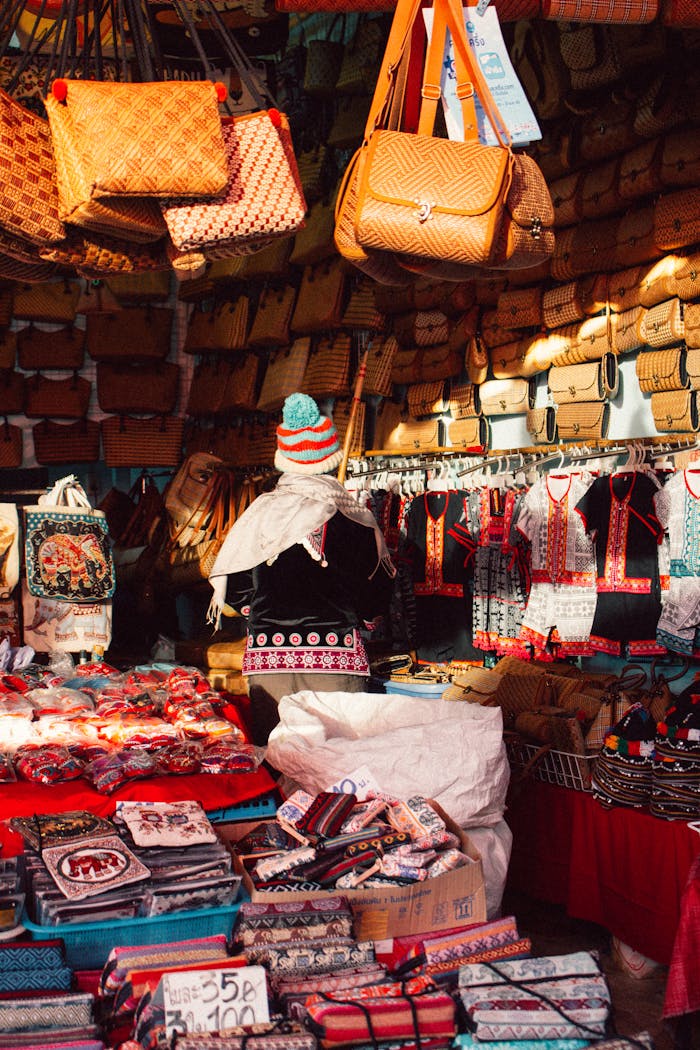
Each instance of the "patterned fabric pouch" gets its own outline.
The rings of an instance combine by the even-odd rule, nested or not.
[[[379,986],[382,996],[354,999],[321,995],[309,997],[306,1005],[307,1015],[305,1022],[311,1031],[318,1036],[324,1046],[332,1046],[348,1042],[359,1044],[393,1039],[415,1040],[418,1046],[427,1038],[452,1038],[456,1032],[454,999],[445,992],[426,990],[414,993],[404,990],[405,986],[399,983],[394,994],[388,994],[387,986]],[[366,992],[371,995],[377,989],[367,988]]]
[[[62,1028],[88,1026],[92,1025],[94,997],[87,993],[75,993],[66,995],[63,991],[53,994],[21,997],[0,1001],[0,1028],[4,1033],[28,1031],[43,1028]]]
[[[195,1036],[175,1034],[172,1050],[316,1050],[317,1044],[316,1037],[290,1022],[285,1022],[281,1024],[248,1026],[232,1029],[219,1033],[201,1033]]]
[[[323,900],[311,900],[292,904],[283,902],[277,903],[242,902],[233,933],[233,941],[245,947],[253,945],[263,938],[272,942],[290,941],[302,935],[314,938],[330,936],[350,937],[352,933],[352,913],[346,898],[329,896]]]
[[[334,792],[321,792],[315,798],[305,813],[296,822],[296,828],[304,835],[308,835],[313,841],[338,834],[344,822],[349,816],[358,799],[354,794]]]
[[[218,934],[213,936],[160,944],[115,947],[111,951],[103,968],[100,980],[98,994],[102,996],[112,995],[120,988],[129,971],[163,967],[170,963],[176,965],[193,964],[227,957],[227,937],[223,934]]]

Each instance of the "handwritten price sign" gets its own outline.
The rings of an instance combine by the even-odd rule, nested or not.
[[[269,1022],[269,1012],[266,973],[262,966],[247,966],[227,970],[187,971],[164,974],[161,981],[165,1014],[166,1034],[212,1032],[239,1026]]]

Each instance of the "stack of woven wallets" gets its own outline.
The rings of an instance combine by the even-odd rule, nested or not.
[[[651,797],[656,733],[656,721],[647,709],[640,703],[633,703],[605,739],[603,747],[595,761],[592,773],[592,790],[594,797],[606,807],[621,806],[637,808],[648,805]]]
[[[520,937],[514,916],[508,916],[474,925],[458,927],[414,938],[403,959],[397,968],[397,972],[405,972],[418,969],[440,985],[457,985],[460,967],[469,964],[527,957],[531,953],[531,943],[529,939]]]
[[[562,955],[463,966],[459,973],[459,996],[465,1013],[467,1030],[479,1041],[574,1039],[597,1040],[604,1036],[611,1008],[610,994],[606,980],[593,953],[583,951]]]
[[[657,725],[656,744],[650,810],[654,815],[667,818],[695,820],[700,812],[700,696],[691,695],[681,699],[667,711],[665,720]]]

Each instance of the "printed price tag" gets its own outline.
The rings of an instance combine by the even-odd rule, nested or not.
[[[186,971],[164,974],[160,983],[164,1005],[166,1034],[168,1038],[174,1033],[189,1033],[214,1032],[226,1028],[269,1022],[269,1009],[265,968],[256,965],[224,970]]]
[[[349,773],[341,780],[330,786],[327,790],[338,793],[356,794],[358,801],[362,801],[366,798],[368,791],[380,791],[381,789],[375,779],[370,769],[366,766],[362,766],[354,771]]]
[[[522,146],[542,138],[542,134],[531,106],[512,65],[502,34],[496,9],[490,5],[477,20],[474,7],[467,8],[464,13],[468,42],[474,52],[490,91],[511,137],[513,146]],[[456,79],[452,39],[445,46],[441,86],[443,110],[449,139],[461,142],[464,138],[461,106],[456,94]],[[490,121],[477,97],[476,110],[480,143],[497,146],[498,141]],[[428,32],[432,31],[433,13],[431,8],[425,8],[423,13]]]

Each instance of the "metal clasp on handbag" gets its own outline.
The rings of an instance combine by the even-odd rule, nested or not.
[[[530,232],[533,240],[538,240],[541,238],[542,230],[542,219],[539,217],[532,217],[531,222],[531,228]]]
[[[427,221],[432,216],[432,209],[436,202],[420,201],[415,201],[418,211],[418,220],[421,224]]]

